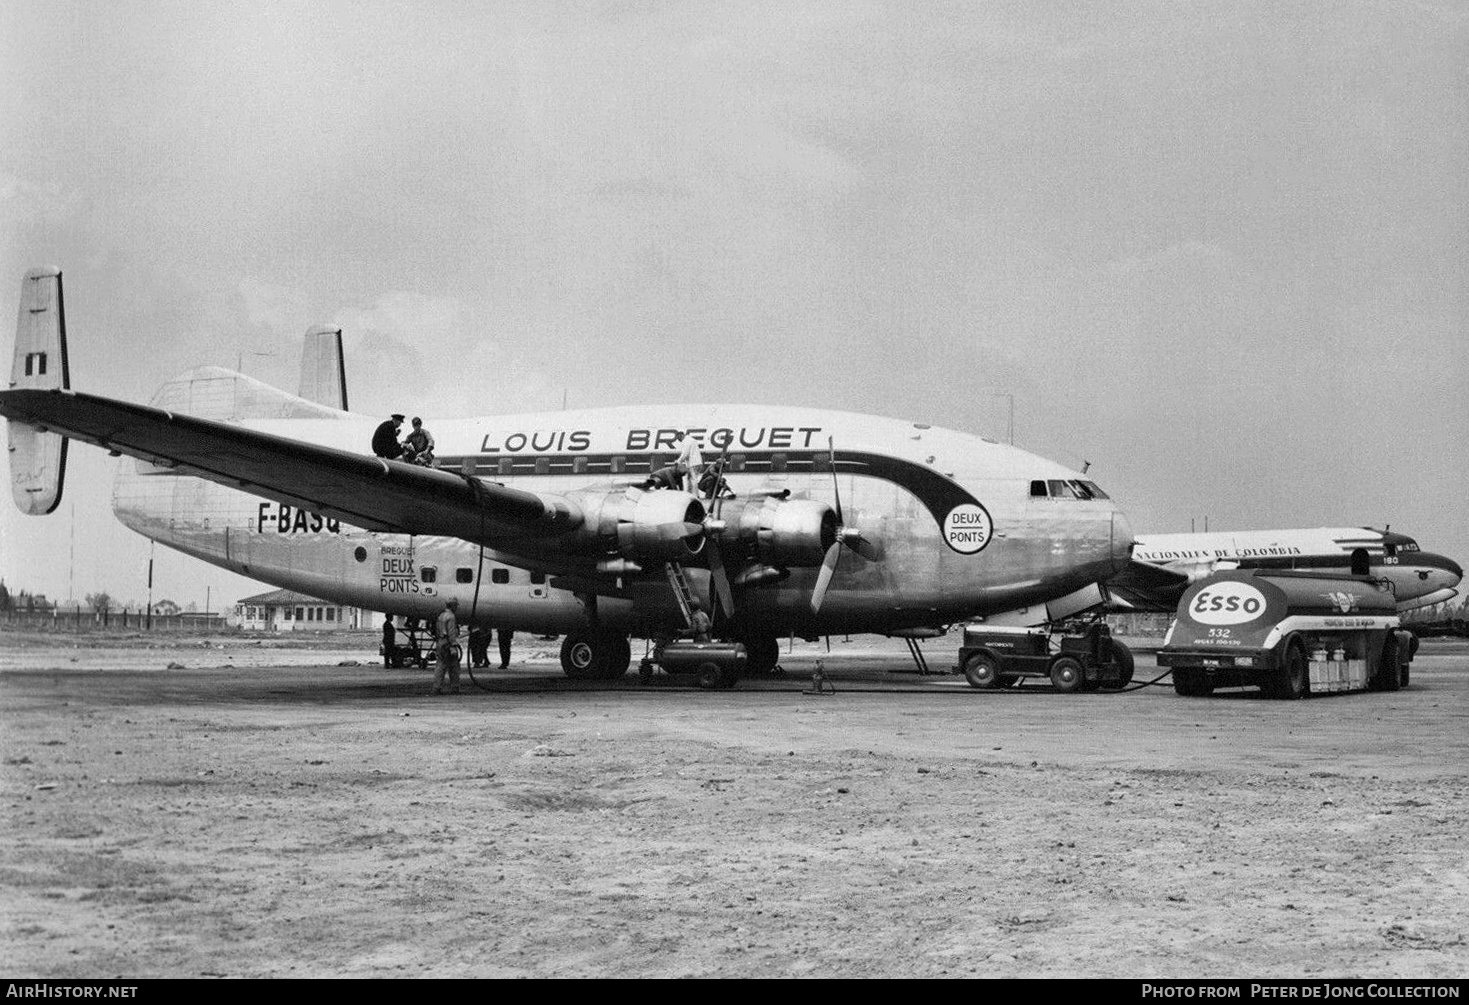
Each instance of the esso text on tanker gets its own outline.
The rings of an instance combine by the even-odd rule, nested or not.
[[[1244,623],[1253,620],[1264,612],[1266,601],[1264,595],[1255,587],[1245,583],[1227,582],[1213,585],[1199,592],[1190,605],[1189,614],[1197,622],[1214,625],[1227,625]]]

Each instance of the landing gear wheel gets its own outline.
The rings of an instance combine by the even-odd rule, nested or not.
[[[563,641],[560,652],[561,665],[566,676],[575,680],[591,680],[600,678],[609,662],[608,639],[591,632],[576,630],[567,634]]]
[[[1305,697],[1309,692],[1308,667],[1304,650],[1298,639],[1288,643],[1282,664],[1270,682],[1261,689],[1267,696],[1277,699],[1294,700]]]
[[[1207,683],[1193,671],[1185,670],[1174,670],[1173,675],[1173,684],[1176,695],[1188,697],[1203,697],[1212,694],[1213,686]]]
[[[752,636],[740,639],[746,649],[747,655],[746,672],[752,676],[764,676],[770,674],[778,664],[779,650],[779,642],[774,636]]]
[[[999,659],[988,653],[976,653],[966,661],[963,668],[966,679],[971,687],[978,689],[990,689],[999,686],[1001,676]]]
[[[631,664],[631,646],[628,638],[621,635],[610,635],[609,639],[608,654],[608,662],[604,670],[602,679],[615,680],[625,676]]]
[[[1113,639],[1110,643],[1111,652],[1110,659],[1118,665],[1118,679],[1116,683],[1110,683],[1102,685],[1103,689],[1110,690],[1119,690],[1128,686],[1134,677],[1135,663],[1133,655],[1127,646]]]
[[[1051,664],[1050,677],[1053,688],[1060,693],[1074,693],[1082,689],[1084,684],[1084,669],[1081,663],[1073,657],[1060,656]]]

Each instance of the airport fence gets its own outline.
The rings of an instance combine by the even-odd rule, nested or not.
[[[195,613],[161,614],[129,609],[98,611],[78,606],[74,608],[60,608],[20,610],[14,609],[0,613],[0,624],[9,629],[76,633],[134,631],[182,632],[230,630],[222,613]]]

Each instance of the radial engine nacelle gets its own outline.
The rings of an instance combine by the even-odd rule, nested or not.
[[[616,554],[641,565],[688,560],[699,554],[705,543],[705,506],[692,494],[671,490],[648,491],[635,487],[617,490],[572,493],[567,496],[581,510],[583,518],[576,537],[584,540],[585,550],[605,554]]]
[[[779,568],[819,566],[837,538],[837,518],[831,507],[813,500],[790,500],[767,496],[722,501],[719,515],[724,527],[720,534],[721,542],[731,543],[760,563]]]
[[[571,493],[565,498],[580,512],[579,528],[573,532],[572,548],[604,556],[620,556],[603,559],[603,571],[628,572],[670,561],[687,561],[699,555],[712,534],[729,557],[778,569],[819,566],[839,535],[835,512],[824,503],[767,496],[719,500],[717,518],[710,518],[704,502],[692,494],[675,490],[649,490],[629,488]]]

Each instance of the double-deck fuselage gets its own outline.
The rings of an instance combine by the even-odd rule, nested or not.
[[[811,608],[821,558],[784,564],[764,575],[729,568],[739,623],[764,635],[882,632],[937,626],[1051,600],[1104,580],[1127,562],[1132,535],[1113,502],[1076,472],[1008,445],[946,429],[853,413],[743,405],[653,405],[429,422],[440,470],[544,495],[620,500],[676,455],[675,430],[686,430],[702,444],[706,462],[723,459],[729,495],[697,499],[728,538],[746,524],[753,549],[773,533],[764,514],[788,500],[811,500],[837,509],[867,547],[843,549],[819,611]],[[160,543],[253,578],[366,609],[416,617],[432,617],[451,596],[459,599],[462,621],[558,634],[584,627],[592,616],[602,628],[650,635],[681,617],[661,564],[627,562],[612,574],[555,537],[528,540],[511,551],[492,550],[456,537],[372,533],[297,507],[123,457],[113,499],[121,522]],[[209,367],[168,384],[153,404],[308,443],[365,453],[378,420],[314,405],[234,374]],[[706,553],[685,560],[697,592],[710,598]],[[1037,497],[1031,487],[1037,479],[1079,486],[1077,492]],[[239,418],[240,412],[285,415],[289,418]]]

